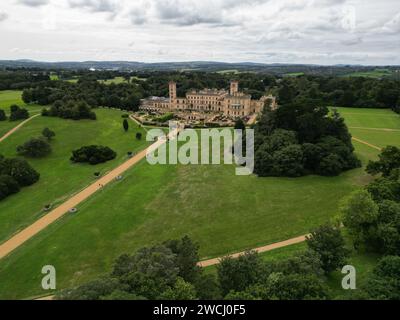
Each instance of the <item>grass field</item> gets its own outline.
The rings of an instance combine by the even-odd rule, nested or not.
[[[98,117],[97,121],[85,120],[75,121],[56,118],[40,117],[35,118],[0,144],[1,154],[8,157],[16,157],[16,147],[26,141],[31,137],[39,136],[44,127],[48,127],[56,132],[56,136],[51,143],[53,150],[50,156],[42,159],[28,159],[29,163],[42,175],[39,182],[32,186],[23,189],[18,193],[0,202],[0,241],[3,241],[21,228],[31,223],[44,213],[40,210],[47,204],[55,205],[67,198],[70,194],[79,190],[93,180],[95,171],[105,172],[124,160],[128,151],[137,151],[146,145],[146,140],[137,141],[134,134],[139,130],[134,122],[130,123],[131,130],[126,134],[122,128],[122,112],[104,109],[97,109],[96,113]],[[97,144],[107,145],[117,152],[118,156],[115,160],[95,166],[81,164],[75,165],[70,162],[71,151],[84,145]]]
[[[362,77],[377,78],[381,78],[392,75],[392,71],[391,71],[388,69],[376,69],[372,71],[360,72],[354,72],[346,75],[344,76],[351,77]]]
[[[382,148],[388,145],[400,145],[400,115],[388,109],[371,109],[349,108],[336,108],[346,120],[346,122],[349,127],[351,134],[355,137]],[[358,141],[353,144],[359,145]]]
[[[10,130],[16,126],[23,121],[21,120],[15,121],[11,121],[5,120],[7,121],[0,121],[0,137],[1,137],[5,134]],[[0,147],[0,151],[2,150]]]
[[[311,176],[293,179],[285,178],[258,178],[254,176],[234,176],[234,166],[220,166],[151,166],[146,162],[142,162],[127,173],[122,181],[113,183],[81,205],[78,214],[63,218],[0,262],[0,298],[19,298],[47,294],[40,289],[41,267],[49,263],[57,268],[58,288],[68,287],[84,282],[110,270],[113,260],[122,253],[133,252],[140,247],[187,234],[200,244],[202,258],[214,257],[283,240],[306,233],[312,228],[336,216],[339,201],[348,193],[371,179],[362,169],[356,169],[334,178]],[[359,143],[355,143],[356,151],[364,164],[370,159],[376,158],[378,151]],[[391,117],[382,117],[382,127],[391,126]],[[391,132],[385,132],[384,140],[392,139],[400,146]],[[361,115],[367,117],[357,122],[370,126],[369,116]],[[342,114],[349,113],[358,109],[346,109]],[[356,120],[349,119],[349,126]],[[358,138],[367,140],[367,135]]]
[[[44,107],[35,104],[31,105],[27,105],[21,100],[22,91],[16,90],[6,90],[4,91],[0,91],[0,109],[5,110],[6,114],[9,115],[9,109],[11,105],[15,104],[28,109],[30,116],[39,113]],[[15,121],[11,121],[5,120],[7,121],[0,121],[0,137],[2,136],[11,129],[19,124],[22,120]]]
[[[25,104],[22,100],[21,95],[22,97],[22,91],[18,90],[3,90],[5,91],[0,91],[0,109],[1,109],[5,110],[8,115],[9,113],[9,109],[11,105],[15,104],[21,107],[23,107],[27,108],[30,114],[32,115],[40,112],[43,108],[44,107],[36,104]]]
[[[127,83],[126,79],[123,77],[116,77],[112,79],[103,80],[99,80],[100,83],[106,84],[108,85],[114,83],[112,84],[116,84]],[[133,76],[129,79],[141,80],[139,81],[144,81],[147,79],[143,78],[140,78],[136,76]]]
[[[226,70],[222,70],[216,72],[219,74],[237,74],[242,73],[239,70],[235,69],[230,69]]]
[[[114,83],[115,84],[126,83],[126,79],[123,77],[116,77],[112,79],[102,80],[97,80],[101,83],[108,84]]]
[[[400,114],[395,113],[389,109],[378,109],[356,108],[336,108],[339,112],[346,119],[346,123],[352,130],[352,127],[377,128],[384,128],[400,130]]]
[[[302,76],[305,74],[302,72],[295,72],[291,73],[287,73],[282,76],[286,77],[297,77]]]
[[[16,104],[20,106],[24,105],[26,104],[22,101],[21,94],[22,96],[22,91],[18,90],[2,90],[4,91],[0,91],[0,108],[4,110],[9,111],[9,107],[13,104]]]

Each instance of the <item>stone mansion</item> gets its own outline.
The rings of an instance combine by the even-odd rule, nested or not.
[[[192,112],[201,113],[222,114],[229,117],[235,118],[248,116],[260,113],[268,102],[272,109],[277,108],[276,99],[272,95],[264,96],[257,100],[253,100],[250,95],[244,93],[239,91],[239,85],[238,81],[232,81],[230,85],[230,91],[224,90],[212,89],[194,90],[187,92],[185,98],[177,97],[176,83],[172,81],[169,84],[169,98],[161,97],[150,97],[141,101],[140,110],[146,111],[167,112]]]

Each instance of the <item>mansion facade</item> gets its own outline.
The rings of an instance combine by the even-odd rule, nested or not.
[[[265,105],[268,104],[275,110],[277,106],[275,97],[271,95],[262,97],[258,100],[253,100],[250,95],[244,93],[239,91],[239,85],[238,81],[232,81],[230,85],[230,91],[224,90],[212,89],[194,90],[187,92],[185,98],[177,97],[176,83],[172,81],[169,84],[169,98],[161,97],[152,97],[142,100],[141,105],[139,109],[145,111],[168,112],[190,112],[207,113],[222,114],[232,118],[248,116],[262,112]]]

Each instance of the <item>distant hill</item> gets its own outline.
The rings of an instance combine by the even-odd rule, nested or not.
[[[241,72],[251,72],[270,73],[279,75],[303,73],[307,74],[342,75],[351,74],[357,72],[362,73],[374,71],[378,68],[384,68],[391,72],[400,69],[400,66],[385,66],[385,67],[353,65],[339,65],[327,66],[307,64],[283,64],[279,63],[273,64],[254,63],[252,62],[232,63],[207,61],[173,62],[147,63],[132,61],[88,61],[78,62],[74,61],[48,62],[37,61],[25,59],[19,60],[0,60],[0,69],[11,68],[23,68],[54,69],[85,69],[131,71],[200,71],[236,73]]]

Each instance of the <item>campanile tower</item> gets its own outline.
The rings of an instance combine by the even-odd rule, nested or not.
[[[231,81],[230,88],[230,95],[234,96],[237,92],[238,94],[239,88],[239,82],[237,81]]]
[[[175,107],[176,103],[177,95],[176,83],[174,81],[170,81],[169,84],[169,93],[170,103],[172,107]]]

